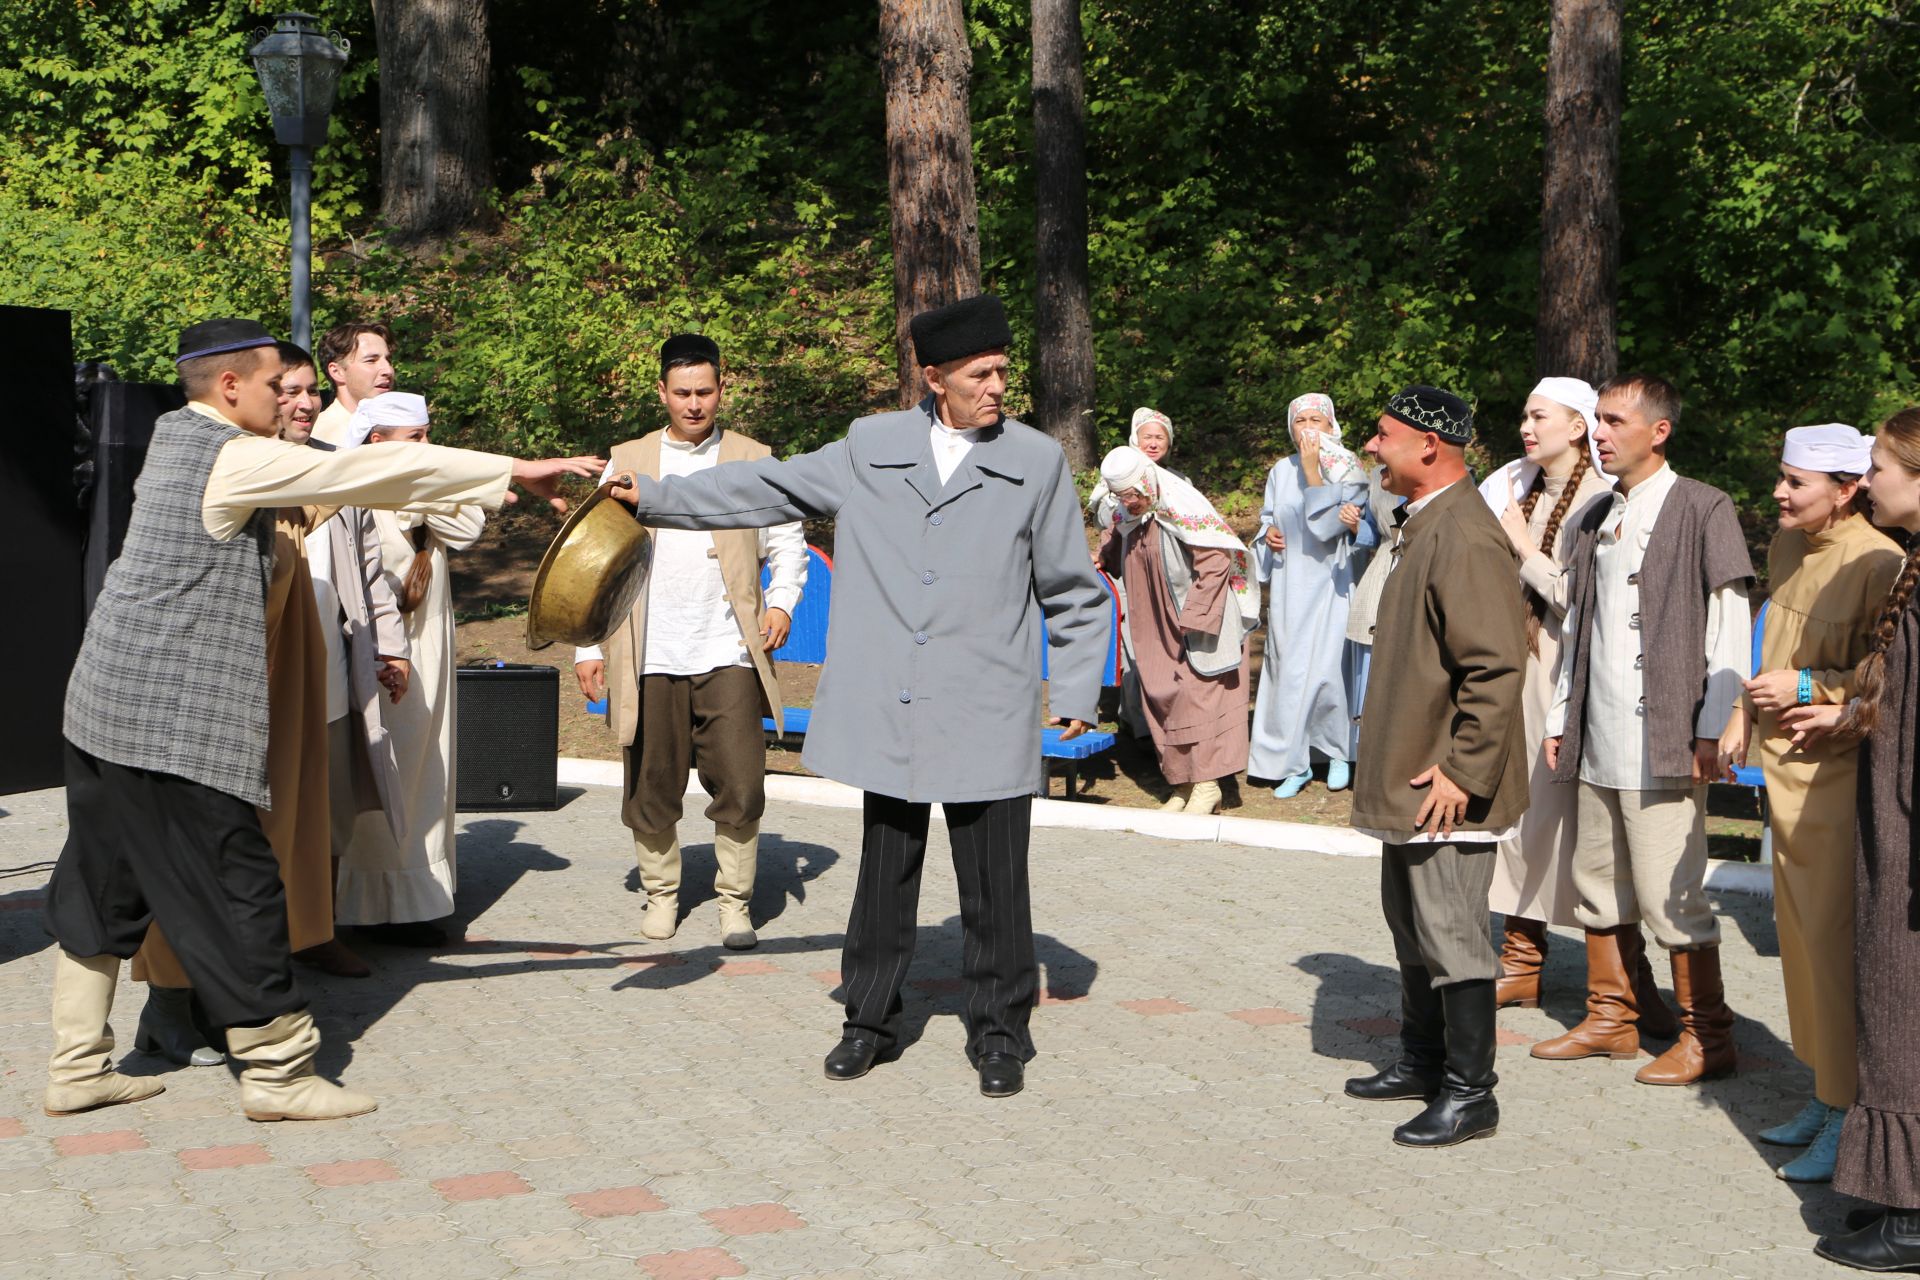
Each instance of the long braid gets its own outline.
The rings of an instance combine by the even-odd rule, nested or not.
[[[1856,668],[1856,697],[1849,702],[1834,732],[1862,738],[1873,730],[1885,689],[1886,654],[1899,629],[1903,617],[1920,582],[1920,541],[1909,547],[1900,572],[1875,622],[1869,654]],[[1893,455],[1897,466],[1911,473],[1920,471],[1920,408],[1909,408],[1893,414],[1881,427],[1879,440]]]
[[[1551,556],[1559,531],[1585,475],[1592,468],[1584,437],[1576,445],[1579,451],[1576,462],[1542,532],[1539,549],[1542,554]],[[1527,593],[1529,607],[1526,622],[1526,633],[1529,652],[1537,657],[1539,653],[1539,636],[1548,614],[1548,603],[1529,587]],[[1521,504],[1522,512],[1530,522],[1546,484],[1546,475],[1543,469],[1537,476]]]

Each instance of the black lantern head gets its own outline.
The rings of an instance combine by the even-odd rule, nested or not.
[[[278,14],[273,31],[264,33],[249,51],[271,113],[277,141],[285,146],[316,149],[325,143],[328,121],[342,68],[348,57],[349,43],[335,34],[323,33],[312,15],[296,12]]]

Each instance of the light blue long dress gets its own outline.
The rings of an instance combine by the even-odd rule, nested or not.
[[[1313,758],[1348,760],[1352,728],[1346,683],[1347,605],[1356,576],[1351,555],[1352,536],[1337,516],[1342,503],[1366,504],[1365,481],[1307,487],[1297,455],[1277,461],[1269,474],[1262,511],[1262,527],[1255,540],[1256,570],[1269,589],[1264,659],[1254,715],[1248,776],[1280,781],[1308,770]],[[1266,529],[1278,527],[1285,537],[1285,551],[1275,552],[1266,545]]]

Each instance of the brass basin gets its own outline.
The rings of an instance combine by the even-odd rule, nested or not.
[[[634,520],[630,511],[610,495],[613,484],[602,485],[569,516],[543,556],[528,603],[528,647],[538,650],[558,641],[584,646],[601,644],[627,619],[630,609],[644,586],[650,557],[648,531]]]

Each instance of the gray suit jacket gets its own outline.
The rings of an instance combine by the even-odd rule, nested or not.
[[[636,480],[636,515],[644,524],[675,529],[757,528],[804,518],[837,518],[829,644],[803,757],[810,770],[862,789],[911,801],[977,801],[1035,793],[1042,787],[1039,627],[1043,612],[1050,637],[1051,712],[1094,723],[1110,627],[1106,596],[1089,554],[1072,477],[1060,447],[1043,433],[1010,419],[984,433],[943,487],[928,438],[934,412],[931,396],[914,409],[859,419],[840,440],[798,457],[726,463],[696,475]]]

